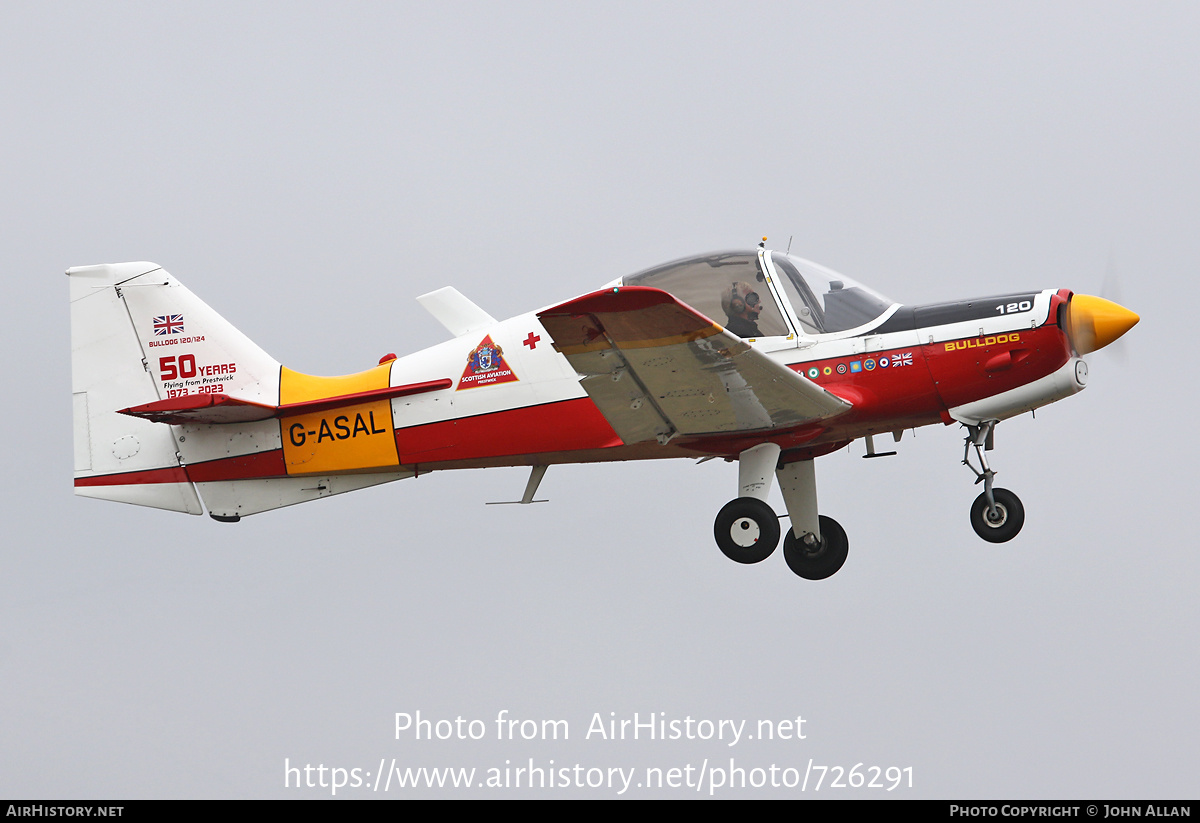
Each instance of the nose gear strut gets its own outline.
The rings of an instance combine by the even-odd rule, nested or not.
[[[973,503],[971,509],[972,526],[978,535],[989,542],[997,543],[1009,541],[1021,530],[1024,520],[1023,506],[1017,495],[1006,489],[992,487],[996,472],[990,468],[985,452],[994,449],[994,429],[999,420],[991,419],[975,425],[963,424],[969,433],[965,438],[963,465],[967,466],[976,476],[975,484],[984,482],[984,491]],[[970,459],[972,446],[975,450],[980,468],[976,469]]]
[[[996,517],[995,504],[992,484],[995,473],[990,467],[984,454],[985,450],[989,451],[994,448],[994,429],[999,420],[985,420],[977,425],[963,424],[969,433],[965,439],[964,456],[962,464],[967,466],[976,476],[975,484],[984,481],[985,487],[984,494],[988,504],[990,514]],[[970,461],[970,450],[973,445],[975,449],[981,469],[977,471]]]

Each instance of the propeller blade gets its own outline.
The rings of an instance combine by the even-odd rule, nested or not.
[[[1067,333],[1076,354],[1083,355],[1099,350],[1116,340],[1139,322],[1140,318],[1137,314],[1112,301],[1090,295],[1074,294],[1068,308],[1068,324]]]

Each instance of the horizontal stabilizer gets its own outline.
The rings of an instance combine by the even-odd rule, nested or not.
[[[185,424],[213,424],[242,423],[324,411],[335,408],[411,395],[448,388],[454,383],[451,379],[442,379],[395,386],[276,406],[270,406],[220,394],[191,395],[157,401],[119,410],[120,413],[156,422],[178,425]]]
[[[205,394],[165,399],[118,410],[119,413],[156,422],[177,425],[193,423],[241,423],[267,419],[275,416],[276,407],[240,400],[227,395],[209,395]]]

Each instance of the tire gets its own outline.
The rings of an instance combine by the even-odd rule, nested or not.
[[[972,505],[970,514],[972,527],[979,536],[988,542],[997,543],[1007,542],[1016,536],[1023,526],[1025,515],[1022,503],[1016,495],[1007,489],[993,488],[993,495],[999,515],[998,520],[992,520],[989,516],[989,509],[986,493],[980,494]]]
[[[820,547],[814,550],[809,548],[804,542],[795,536],[790,527],[784,539],[784,558],[792,572],[807,580],[821,580],[830,577],[842,568],[848,556],[848,539],[845,532],[837,521],[825,516],[820,516],[819,521],[822,538]]]
[[[714,537],[722,553],[738,563],[749,564],[761,562],[771,555],[778,545],[780,534],[779,518],[769,504],[756,498],[741,497],[727,503],[717,515],[714,526]]]

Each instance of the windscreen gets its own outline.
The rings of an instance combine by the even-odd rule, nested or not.
[[[865,325],[879,318],[895,302],[850,278],[806,260],[777,252],[772,252],[772,263],[781,278],[784,290],[805,331],[810,334],[839,332]]]

